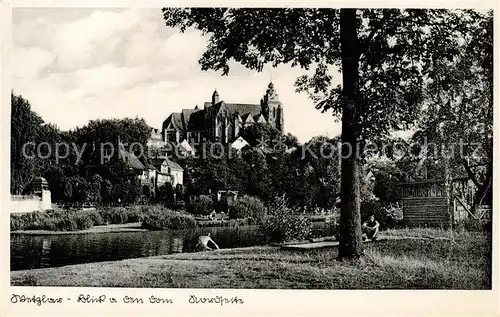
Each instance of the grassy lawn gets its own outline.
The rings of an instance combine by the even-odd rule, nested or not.
[[[419,238],[381,241],[365,245],[366,255],[360,261],[348,262],[335,261],[337,249],[327,249],[304,251],[287,251],[274,247],[258,247],[200,253],[188,253],[118,261],[77,265],[55,268],[11,272],[11,285],[101,287],[200,288],[324,289],[491,289],[490,272],[490,237],[479,233],[454,233],[451,240],[449,232],[432,230],[392,230],[384,233],[388,235]]]

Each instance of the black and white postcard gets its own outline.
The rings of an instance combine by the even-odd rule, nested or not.
[[[495,156],[494,135],[495,68],[496,3],[492,2],[430,3],[388,3],[379,8],[376,3],[192,3],[101,1],[80,2],[8,1],[2,4],[2,206],[5,260],[3,307],[7,315],[118,315],[231,316],[432,315],[493,316],[498,314],[498,212],[494,207]]]

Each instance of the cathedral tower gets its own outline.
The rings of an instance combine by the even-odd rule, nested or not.
[[[219,95],[217,91],[218,90],[215,90],[212,96],[212,105],[214,105],[218,103],[219,101]]]
[[[279,96],[276,92],[273,82],[270,82],[266,91],[266,93],[261,101],[262,108],[262,112],[267,121],[274,127],[278,129],[279,131],[283,132],[283,109],[282,104],[279,100]]]

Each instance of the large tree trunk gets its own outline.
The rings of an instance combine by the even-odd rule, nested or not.
[[[340,32],[342,59],[343,93],[342,128],[342,159],[341,182],[341,207],[339,235],[339,259],[349,259],[358,258],[362,255],[363,251],[361,236],[360,205],[360,189],[358,153],[358,146],[357,137],[359,131],[357,113],[358,100],[357,95],[359,90],[358,85],[358,78],[359,46],[356,27],[356,9],[341,9],[340,14]]]

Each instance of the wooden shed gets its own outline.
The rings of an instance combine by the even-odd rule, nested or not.
[[[467,205],[472,197],[472,189],[468,178],[456,178],[451,181],[450,192],[447,192],[444,179],[436,180],[423,180],[404,183],[400,184],[403,209],[403,220],[405,225],[409,227],[447,227],[463,220],[466,216],[464,209],[456,204],[462,204]]]

